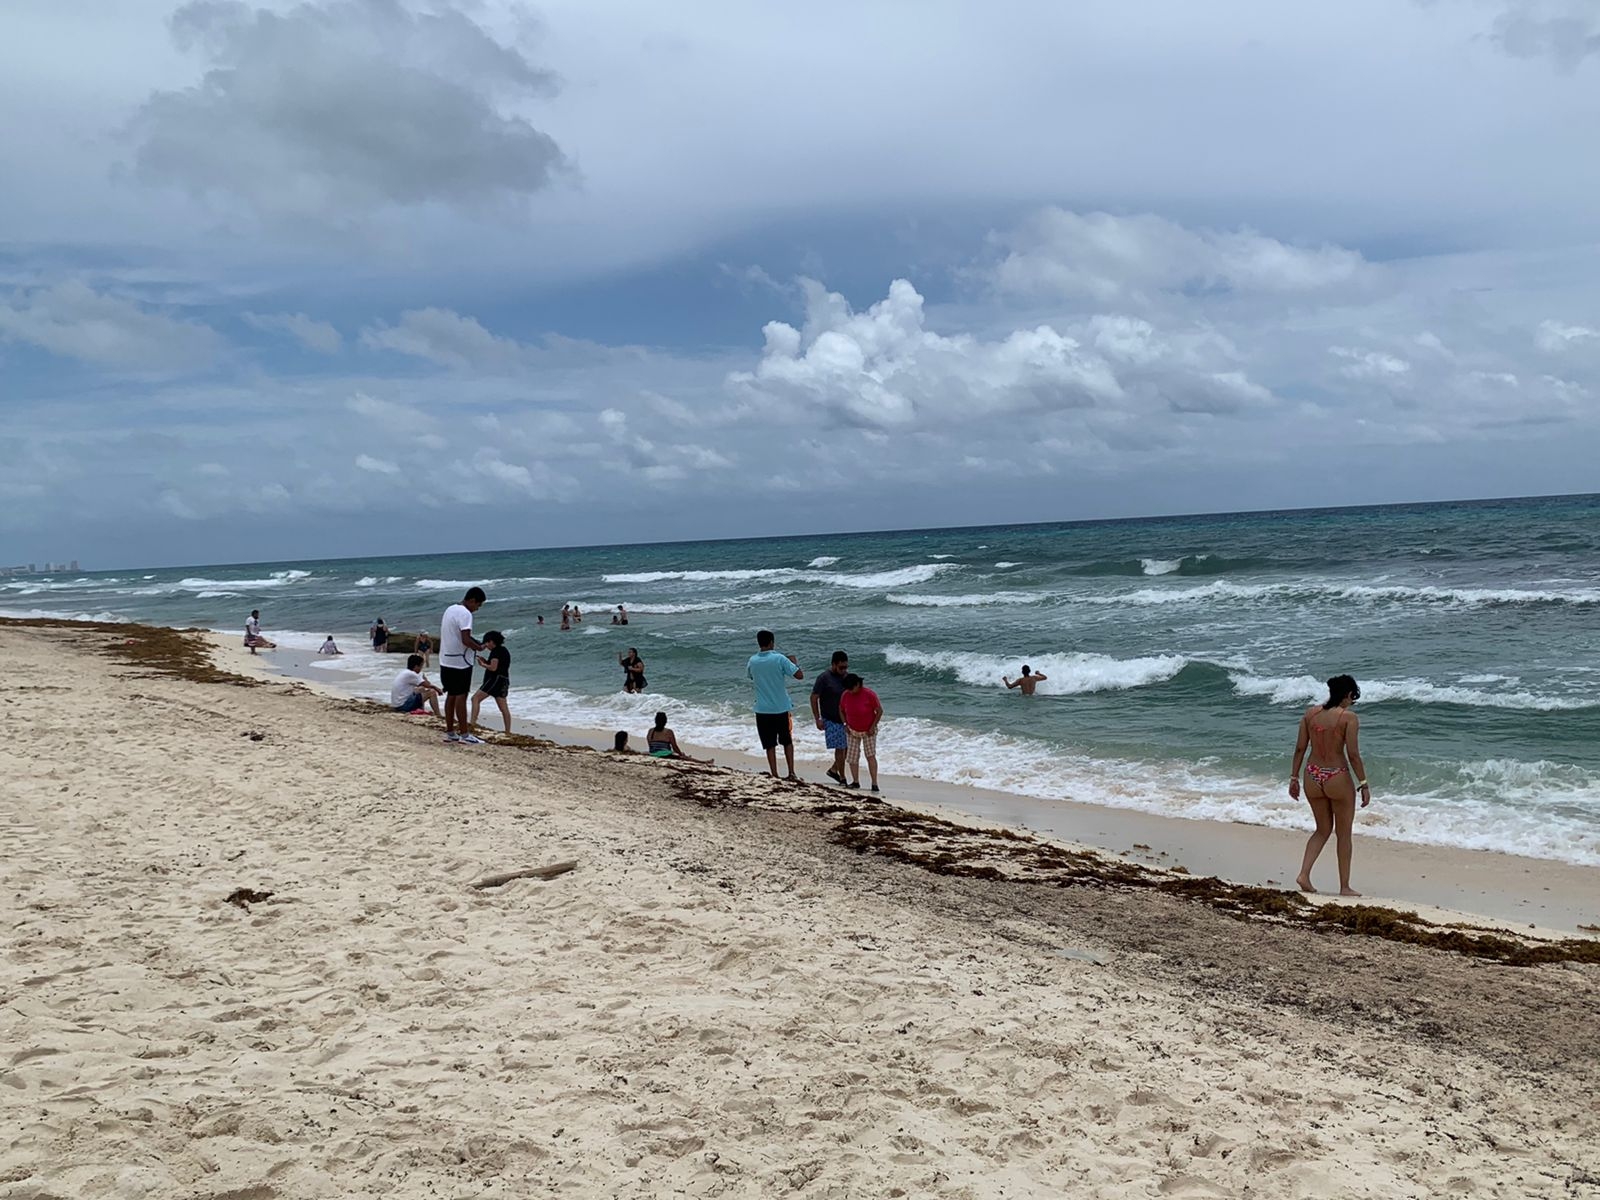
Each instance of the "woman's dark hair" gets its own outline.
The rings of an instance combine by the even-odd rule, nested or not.
[[[628,734],[626,730],[620,730],[615,732],[614,743],[614,751],[621,751],[627,748]]]
[[[1348,674],[1341,674],[1330,678],[1326,681],[1329,692],[1329,700],[1321,707],[1325,710],[1337,707],[1347,698],[1359,699],[1361,694],[1359,686],[1354,678]]]
[[[848,673],[844,678],[843,685],[846,690],[852,690],[856,687],[862,685],[863,681],[862,677],[854,673]]]
[[[667,721],[667,715],[665,711],[658,711],[655,715],[655,728],[658,730],[665,728]]]

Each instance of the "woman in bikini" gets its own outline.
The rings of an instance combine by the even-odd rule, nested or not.
[[[1311,882],[1311,870],[1331,834],[1335,836],[1341,896],[1360,896],[1350,886],[1353,819],[1356,807],[1356,790],[1361,792],[1360,806],[1365,808],[1372,799],[1358,745],[1359,718],[1350,709],[1361,693],[1354,678],[1344,673],[1327,680],[1329,699],[1325,704],[1308,709],[1300,721],[1289,788],[1291,799],[1300,797],[1302,762],[1305,770],[1305,797],[1315,818],[1315,830],[1308,841],[1297,885],[1303,892],[1316,892]]]

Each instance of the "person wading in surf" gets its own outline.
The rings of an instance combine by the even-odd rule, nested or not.
[[[1305,770],[1305,797],[1315,819],[1315,830],[1309,838],[1297,884],[1301,891],[1312,893],[1311,870],[1331,834],[1335,836],[1341,896],[1353,897],[1361,895],[1350,887],[1353,820],[1356,808],[1356,790],[1361,792],[1360,807],[1366,807],[1372,798],[1358,744],[1359,718],[1350,710],[1361,694],[1356,680],[1346,673],[1328,679],[1329,698],[1325,704],[1308,709],[1299,724],[1289,788],[1290,798],[1300,798],[1302,762]]]

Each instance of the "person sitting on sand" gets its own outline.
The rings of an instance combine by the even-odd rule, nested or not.
[[[473,695],[470,719],[471,726],[477,725],[480,706],[485,698],[494,699],[502,715],[505,734],[511,734],[511,716],[507,700],[510,686],[509,675],[511,656],[504,643],[504,636],[499,630],[491,630],[484,635],[483,644],[488,656],[478,655],[475,661],[486,669],[478,691]]]
[[[341,656],[342,652],[337,647],[334,640],[333,635],[329,634],[324,642],[318,651],[318,655],[337,656]]]
[[[252,610],[250,616],[245,623],[244,644],[252,654],[256,653],[258,648],[275,649],[277,645],[263,636],[260,631],[260,617],[259,610]]]
[[[1023,696],[1034,696],[1037,683],[1049,679],[1045,674],[1032,672],[1029,665],[1024,664],[1021,669],[1021,677],[1014,681],[1007,676],[1002,677],[1005,685],[1008,690],[1021,687]]]
[[[614,736],[614,744],[612,752],[620,754],[635,754],[640,753],[628,746],[629,733],[625,730],[617,730]]]
[[[646,691],[647,682],[644,672],[644,664],[635,647],[630,647],[625,654],[619,654],[619,662],[624,671],[624,692],[630,694]]]
[[[391,690],[391,705],[392,711],[409,715],[420,711],[427,705],[435,717],[442,717],[438,697],[442,691],[422,674],[423,663],[419,655],[413,654],[407,658],[407,667],[397,674]]]
[[[1358,744],[1359,718],[1350,710],[1361,694],[1356,680],[1346,673],[1327,679],[1329,698],[1323,705],[1310,707],[1300,720],[1288,792],[1292,799],[1300,796],[1302,761],[1305,769],[1305,798],[1313,813],[1316,828],[1307,843],[1297,885],[1303,892],[1314,893],[1310,872],[1331,834],[1335,836],[1341,896],[1360,896],[1350,886],[1353,820],[1356,808],[1356,790],[1361,792],[1360,807],[1370,804],[1371,794]]]
[[[679,747],[674,731],[667,726],[667,714],[663,711],[657,711],[654,726],[646,735],[647,746],[650,756],[660,758],[670,758],[712,766],[714,759],[698,759],[688,755]]]

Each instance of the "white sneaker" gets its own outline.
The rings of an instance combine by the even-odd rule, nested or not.
[[[461,736],[455,733],[451,732],[445,735],[443,740],[446,742],[457,742],[461,740]]]
[[[458,736],[456,740],[462,744],[479,745],[486,744],[483,740],[471,734],[463,734]]]

